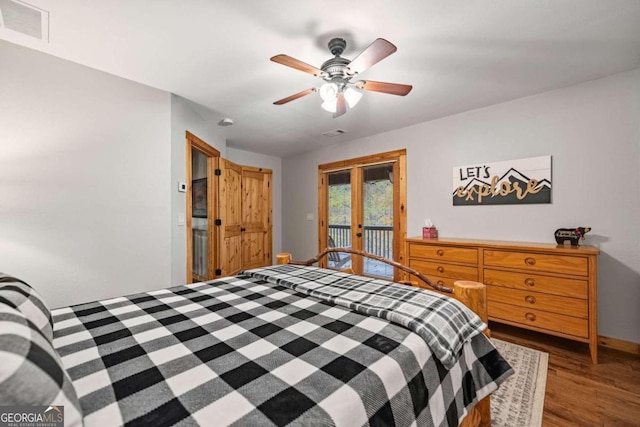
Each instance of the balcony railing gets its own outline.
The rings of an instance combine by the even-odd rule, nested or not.
[[[393,226],[365,226],[364,231],[363,250],[370,253],[375,254],[388,259],[393,259]],[[336,247],[351,247],[351,225],[335,225],[329,224],[329,236],[332,237]]]
[[[351,247],[351,226],[347,225],[330,225],[328,226],[329,230],[329,235],[333,240],[336,247]]]
[[[363,249],[367,252],[381,256],[388,259],[393,259],[393,227],[389,226],[364,226],[364,234]],[[366,258],[364,260],[364,275],[393,279],[393,268],[387,264]],[[347,225],[335,225],[329,225],[329,235],[332,239],[336,247],[351,247],[351,226]],[[330,268],[347,268],[351,266],[350,256],[347,254],[340,254],[329,261]]]

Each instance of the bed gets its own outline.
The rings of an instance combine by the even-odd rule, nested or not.
[[[55,403],[65,402],[65,424],[93,426],[121,425],[352,426],[453,426],[470,422],[476,406],[513,372],[482,332],[486,325],[472,312],[450,298],[408,286],[310,266],[292,265],[284,255],[280,265],[245,271],[236,276],[88,303],[54,310],[48,320],[53,324],[50,357],[60,363],[62,373],[56,373],[59,392]],[[39,324],[29,321],[26,326],[45,331],[33,334],[41,347],[46,347],[47,326],[40,315]],[[18,304],[3,305],[0,286],[0,327]],[[26,300],[35,299],[35,291],[28,287]]]

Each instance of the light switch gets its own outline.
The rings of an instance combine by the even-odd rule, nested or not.
[[[306,216],[306,220],[311,221],[315,218],[314,217],[313,213],[307,213]]]
[[[187,184],[184,182],[178,182],[178,191],[181,192],[186,192]]]
[[[185,224],[185,214],[183,213],[178,213],[178,218],[177,222],[178,226],[184,226]]]

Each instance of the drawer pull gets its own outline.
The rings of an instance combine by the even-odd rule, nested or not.
[[[444,268],[442,266],[438,266],[437,269],[437,270],[439,273],[443,273],[444,272]]]
[[[524,281],[524,283],[528,286],[532,287],[535,286],[535,282],[534,279],[530,278],[526,278]]]
[[[525,314],[526,319],[530,321],[535,321],[536,319],[536,315],[528,312],[528,313]]]
[[[445,283],[441,280],[439,280],[435,283],[441,286],[445,285],[443,284]]]
[[[536,264],[536,260],[534,258],[528,257],[524,260],[526,264],[532,266]]]
[[[444,255],[444,251],[442,249],[438,249],[436,253],[437,253],[438,256],[442,256]]]
[[[531,304],[535,304],[536,300],[537,299],[533,296],[529,295],[525,297],[525,301]]]

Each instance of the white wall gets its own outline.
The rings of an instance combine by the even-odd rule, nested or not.
[[[178,192],[178,181],[186,181],[185,134],[187,130],[205,141],[226,156],[226,136],[217,122],[223,116],[183,98],[0,40],[0,237],[0,270],[24,279],[41,292],[52,307],[62,306],[181,284],[186,282],[186,227],[178,224],[178,215],[186,213],[186,194]],[[274,249],[280,247],[280,159],[233,149],[233,162],[274,169]]]
[[[272,254],[274,264],[276,253],[282,252],[282,159],[278,157],[264,155],[227,147],[227,159],[235,163],[246,166],[251,166],[260,168],[271,169],[273,173],[272,178],[272,207],[273,211],[272,218]]]
[[[599,334],[640,343],[640,153],[640,69],[585,83],[437,120],[339,145],[328,146],[319,150],[283,160],[283,248],[302,260],[317,253],[317,220],[305,221],[305,213],[317,214],[317,164],[401,148],[407,148],[408,232],[410,236],[419,236],[424,217],[430,217],[438,228],[441,236],[543,242],[554,243],[553,232],[560,227],[589,226],[593,228],[585,243],[600,246],[598,311]],[[452,170],[454,166],[537,156],[552,155],[552,204],[542,205],[475,206],[452,206]]]
[[[226,154],[226,141],[223,128],[216,125],[221,116],[213,111],[176,95],[171,95],[171,216],[171,285],[179,285],[187,282],[186,273],[186,225],[178,225],[178,218],[180,214],[186,215],[186,193],[178,192],[178,182],[186,182],[186,131],[189,131],[219,151],[223,158]]]
[[[55,307],[169,286],[171,270],[170,245],[171,198],[167,189],[171,183],[170,97],[167,93],[0,40],[0,270],[23,279],[40,291],[50,306]]]

